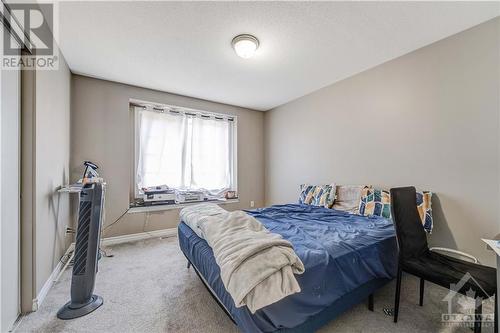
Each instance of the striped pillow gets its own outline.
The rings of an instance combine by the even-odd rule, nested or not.
[[[311,205],[316,206],[321,206],[327,208],[332,208],[335,198],[336,188],[335,184],[327,185],[314,185],[302,184],[300,187],[299,203]]]

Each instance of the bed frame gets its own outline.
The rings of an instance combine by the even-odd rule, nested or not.
[[[389,279],[375,279],[355,289],[351,292],[341,297],[328,307],[323,310],[319,313],[311,317],[303,323],[293,328],[283,328],[274,332],[293,333],[310,333],[315,331],[354,306],[362,302],[368,298],[368,308],[370,311],[374,311],[374,292],[382,287],[390,281]],[[220,299],[210,286],[198,269],[183,251],[182,251],[188,262],[187,269],[189,269],[191,265],[203,284],[217,303],[233,323],[238,327],[238,324]]]
[[[195,265],[190,261],[188,257],[184,254],[188,262],[187,267],[187,269],[189,269],[191,265],[202,282],[203,284],[217,303],[236,326],[238,325],[237,323],[228,310],[213,290]]]

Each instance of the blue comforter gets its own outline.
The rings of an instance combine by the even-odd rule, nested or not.
[[[236,317],[243,316],[245,321],[252,320],[254,325],[262,331],[272,331],[280,328],[295,327],[329,306],[338,299],[364,284],[376,279],[384,278],[391,279],[395,276],[397,260],[397,248],[393,223],[385,218],[353,215],[340,211],[307,205],[287,204],[245,211],[257,219],[270,231],[281,235],[292,243],[297,254],[305,265],[305,273],[296,276],[302,292],[287,297],[258,311],[254,315],[246,314],[247,308],[237,308],[239,313]],[[187,246],[180,236],[181,247],[185,253],[191,251],[194,256],[194,249],[183,249]]]

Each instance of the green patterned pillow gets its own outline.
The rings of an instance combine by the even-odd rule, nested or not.
[[[391,206],[390,193],[384,190],[373,188],[367,188],[365,187],[362,191],[359,207],[359,214],[366,216],[370,215],[381,216],[387,218],[391,218]]]
[[[335,198],[336,188],[335,184],[327,185],[314,185],[302,184],[300,187],[299,203],[317,206],[321,206],[327,208],[332,208]]]
[[[417,196],[416,200],[417,208],[419,214],[424,228],[428,233],[432,232],[433,225],[432,206],[431,208],[432,201],[432,197],[433,193],[429,191],[422,191],[424,192],[417,191],[416,196]]]
[[[359,214],[366,216],[370,215],[381,216],[387,218],[391,218],[391,204],[390,193],[384,190],[365,187],[362,191],[362,193],[359,205]],[[432,202],[432,192],[428,191],[416,191],[416,205],[423,227],[427,233],[431,233],[433,226],[433,220],[431,204]]]

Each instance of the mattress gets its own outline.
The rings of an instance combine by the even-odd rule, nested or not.
[[[343,300],[351,293],[357,293],[364,288],[371,293],[371,289],[365,287],[373,281],[390,280],[395,276],[397,267],[397,246],[393,224],[389,220],[379,217],[367,217],[349,214],[345,212],[307,205],[286,204],[246,211],[257,219],[269,230],[281,235],[292,243],[297,254],[306,266],[304,274],[295,276],[301,288],[301,292],[287,297],[258,311],[253,316],[246,307],[236,308],[232,299],[225,289],[220,278],[220,271],[212,252],[206,241],[200,238],[184,223],[179,224],[179,240],[180,246],[185,255],[196,267],[206,282],[243,331],[248,332],[268,332],[297,327],[326,310]]]

